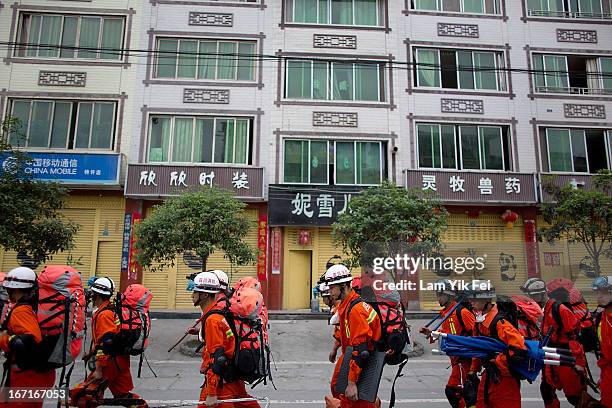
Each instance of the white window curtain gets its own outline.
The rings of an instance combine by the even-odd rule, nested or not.
[[[439,54],[437,50],[432,50],[418,49],[416,54],[417,62],[418,84],[419,86],[438,87],[440,86],[440,67]]]

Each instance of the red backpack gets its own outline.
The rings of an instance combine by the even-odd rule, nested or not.
[[[85,325],[86,300],[80,273],[72,267],[63,265],[47,265],[38,276],[38,303],[37,316],[43,339],[39,347],[41,365],[45,368],[57,368],[64,367],[75,361],[82,349]]]
[[[540,323],[543,317],[543,312],[541,307],[532,299],[527,296],[521,295],[512,295],[511,299],[517,307],[517,328],[526,340],[539,340],[541,335],[540,328]]]
[[[149,314],[150,305],[153,295],[146,287],[140,284],[132,284],[127,287],[123,293],[117,295],[115,302],[115,313],[120,322],[120,330],[113,342],[115,353],[125,355],[140,355],[144,352],[148,345],[148,339],[150,332],[151,322]]]

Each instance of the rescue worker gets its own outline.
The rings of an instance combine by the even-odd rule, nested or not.
[[[219,280],[221,290],[220,294],[224,295],[225,298],[229,299],[230,296],[231,298],[232,291],[231,287],[229,285],[230,281],[228,275],[222,270],[217,270],[219,269],[215,270],[210,271],[215,274]]]
[[[436,282],[436,295],[439,304],[442,308],[439,313],[441,317],[446,317],[442,324],[438,330],[443,333],[464,336],[471,336],[474,330],[475,318],[473,313],[466,307],[459,305],[451,314],[450,312],[457,304],[457,292],[453,289],[450,281],[446,279],[441,279]],[[452,408],[465,408],[466,404],[463,393],[463,387],[465,383],[467,374],[470,369],[471,359],[459,357],[450,357],[451,367],[451,373],[445,389],[445,394]],[[428,328],[424,327],[419,331],[430,338],[430,343],[435,341],[430,335],[432,331]]]
[[[542,334],[547,335],[550,331],[551,335],[548,345],[552,347],[576,350],[570,346],[570,342],[574,342],[578,338],[579,321],[573,311],[560,302],[568,301],[569,293],[560,293],[561,289],[557,290],[552,294],[558,298],[553,298],[544,281],[538,278],[532,278],[527,280],[521,289],[525,293],[542,307],[544,315],[541,327]],[[546,408],[560,408],[560,403],[556,394],[556,390],[563,390],[568,402],[574,406],[578,405],[582,394],[586,389],[586,383],[583,376],[572,366],[558,366],[546,365],[543,370],[540,391]],[[555,316],[557,310],[561,322],[561,326]],[[577,350],[584,357],[584,352]]]
[[[97,406],[96,402],[103,397],[105,389],[109,389],[115,399],[139,399],[140,396],[132,392],[134,387],[130,369],[130,356],[116,353],[116,336],[120,330],[120,324],[110,300],[115,291],[115,285],[112,279],[107,277],[99,277],[92,282],[89,293],[93,305],[96,309],[91,319],[92,333],[92,349],[83,358],[93,370],[83,383],[78,384],[70,391],[71,405],[92,407]],[[146,403],[139,406],[146,407]]]
[[[37,298],[37,276],[32,269],[25,267],[19,267],[9,271],[4,280],[3,285],[13,306],[7,317],[5,329],[0,336],[0,347],[7,357],[5,363],[5,381],[1,406],[20,407],[42,407],[44,399],[25,402],[11,401],[6,393],[9,387],[13,389],[49,389],[55,385],[55,369],[42,369],[37,367],[36,354],[36,345],[42,341],[41,330],[36,316]]]
[[[521,400],[520,381],[512,375],[510,370],[509,359],[522,357],[527,353],[524,339],[517,329],[501,315],[493,302],[496,297],[496,293],[490,282],[474,280],[468,294],[469,301],[475,314],[476,323],[474,330],[475,336],[486,336],[498,339],[509,346],[507,353],[500,353],[493,360],[485,361],[474,358],[467,376],[470,383],[478,382],[476,376],[482,366],[484,368],[478,389],[476,408],[521,408]]]
[[[600,357],[598,361],[598,365],[601,371],[599,388],[601,392],[601,403],[608,408],[612,408],[612,275],[597,277],[591,287],[596,293],[597,302],[599,307],[603,308],[601,315],[597,320],[597,334],[599,346]]]
[[[351,358],[348,376],[348,384],[344,394],[339,395],[342,408],[371,408],[380,406],[380,399],[373,403],[358,399],[358,390],[356,384],[361,372],[367,361],[366,355],[375,350],[375,343],[381,339],[381,326],[379,318],[375,310],[365,302],[360,302],[353,306],[349,316],[348,312],[351,304],[360,297],[350,285],[353,278],[349,269],[340,263],[330,267],[325,274],[325,282],[329,287],[329,291],[332,302],[337,302],[340,331],[340,344],[342,352],[341,359]],[[353,349],[352,355],[346,356],[346,350],[350,345]],[[334,382],[331,387],[335,388]]]
[[[203,361],[201,367],[200,372],[205,375],[205,381],[200,392],[200,401],[204,401],[198,407],[214,407],[220,404],[221,408],[252,408],[261,407],[256,401],[233,403],[222,403],[222,400],[233,399],[252,398],[246,391],[244,382],[240,380],[227,381],[229,377],[224,374],[228,361],[233,361],[235,349],[235,338],[227,321],[223,315],[214,313],[209,315],[203,320],[201,338],[204,343],[202,354]],[[200,308],[204,316],[218,307],[218,296],[222,291],[220,282],[216,274],[212,272],[202,272],[195,276],[192,297],[193,305]]]
[[[329,293],[329,286],[323,282],[318,285],[318,292],[320,293],[323,303],[330,308],[330,316],[329,324],[333,326],[333,330],[332,335],[334,342],[328,358],[331,363],[336,363],[332,377],[330,386],[331,390],[331,396],[327,395],[325,397],[327,407],[339,406],[340,402],[339,398],[340,398],[339,394],[335,391],[335,386],[341,365],[341,359],[337,359],[337,353],[341,346],[340,340],[341,341],[339,325],[339,318],[337,312],[337,305],[332,300]]]

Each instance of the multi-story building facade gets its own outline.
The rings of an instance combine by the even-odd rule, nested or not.
[[[254,224],[247,241],[263,251],[256,266],[231,266],[219,254],[207,266],[227,269],[232,277],[257,274],[265,280],[267,302],[272,309],[309,308],[312,288],[330,258],[342,252],[332,244],[330,226],[356,193],[387,178],[404,187],[431,191],[440,196],[451,215],[444,239],[446,256],[487,256],[485,275],[503,291],[515,288],[529,276],[566,276],[576,280],[581,287],[588,285],[589,257],[579,245],[537,243],[536,230],[544,225],[537,206],[548,199],[539,182],[551,172],[559,182],[588,187],[591,173],[612,166],[612,16],[610,0],[187,0],[148,0],[136,12],[126,3],[96,5],[113,9],[87,13],[77,6],[64,11],[59,1],[44,2],[47,7],[4,4],[0,10],[1,38],[18,43],[34,43],[34,47],[13,46],[2,66],[0,105],[4,114],[13,113],[41,127],[39,99],[51,98],[49,108],[73,119],[66,147],[126,154],[128,165],[119,218],[124,250],[109,268],[121,274],[122,283],[142,281],[156,292],[154,307],[171,309],[189,306],[184,277],[200,266],[193,254],[181,254],[175,267],[162,272],[144,273],[130,260],[130,225],[149,214],[152,205],[180,192],[215,184],[229,189],[247,204],[247,214]],[[94,122],[110,113],[109,101],[116,103],[113,145],[101,147],[105,127],[96,125],[85,146],[80,116],[92,111]],[[86,95],[44,85],[54,70],[75,72],[87,71]],[[131,52],[112,62],[104,50],[117,43],[116,35],[103,33],[121,20]],[[53,37],[69,57],[52,56],[32,38]],[[434,300],[431,293],[411,293],[411,307],[429,308]],[[55,121],[50,120],[45,149],[57,149]],[[418,272],[427,281],[454,274],[448,270]],[[101,27],[96,44],[89,32],[97,24]],[[44,13],[64,13],[62,24]],[[76,64],[74,69],[54,69],[65,64]],[[35,135],[33,149],[44,142]],[[76,98],[70,111],[66,98]],[[102,214],[97,228],[106,225]]]
[[[60,181],[69,187],[70,195],[64,215],[78,223],[80,227],[74,249],[69,253],[54,255],[53,262],[71,262],[86,275],[108,275],[118,280],[121,274],[117,261],[121,259],[125,202],[122,188],[131,129],[130,120],[133,116],[130,91],[134,80],[133,71],[139,62],[135,51],[139,37],[132,34],[138,31],[140,16],[139,3],[127,0],[57,1],[25,0],[0,2],[0,35],[2,58],[0,65],[0,118],[17,117],[22,123],[20,135],[11,135],[12,144],[28,150],[34,160],[28,170],[37,178]],[[0,252],[0,268],[4,270],[28,262],[27,255]]]

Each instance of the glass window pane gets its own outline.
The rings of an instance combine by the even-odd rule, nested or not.
[[[122,57],[123,23],[123,19],[113,19],[105,18],[104,21],[101,47],[103,51],[101,51],[100,56],[101,59],[117,60]]]
[[[485,0],[485,13],[490,14],[499,14],[498,0]]]
[[[62,39],[62,43],[61,41],[62,48],[60,51],[60,58],[74,58],[75,51],[76,45],[77,27],[78,23],[78,17],[71,17],[68,16],[64,17]]]
[[[59,54],[59,49],[62,26],[62,16],[56,16],[44,15],[42,21],[41,36],[39,54],[40,57],[57,57]]]
[[[544,74],[544,70],[543,55],[534,55],[533,57],[534,67],[535,72],[536,70],[535,77],[536,91],[541,88],[546,86],[546,83]]]
[[[89,141],[91,126],[91,122],[93,107],[93,103],[78,103],[78,112],[76,133],[74,145],[75,148],[89,148]]]
[[[376,142],[357,142],[357,163],[356,167],[357,171],[357,184],[379,184],[381,181],[381,164],[380,143]]]
[[[492,170],[503,170],[503,153],[501,133],[501,128],[497,127],[480,127],[479,129],[481,140],[481,150],[483,169]]]
[[[174,130],[172,143],[173,145],[172,162],[190,162],[191,158],[193,134],[193,118],[180,118],[176,117],[174,123]]]
[[[179,44],[179,50],[178,67],[177,78],[195,78],[196,73],[197,47],[197,41],[193,40],[181,40]]]
[[[580,10],[581,15],[585,17],[594,17],[592,16],[599,17],[602,13],[602,9],[601,0],[579,0],[579,4]]]
[[[585,142],[585,136],[584,131],[577,130],[573,130],[570,132],[571,136],[571,141],[573,157],[574,169],[575,172],[588,172],[587,154]]]
[[[294,0],[294,20],[292,21],[303,23],[317,23],[317,0]]]
[[[419,10],[438,10],[437,0],[415,0],[415,8]]]
[[[442,167],[449,169],[456,169],[456,160],[455,137],[455,126],[449,125],[441,125],[442,151]]]
[[[239,43],[238,52],[239,56],[238,65],[238,80],[254,80],[255,54],[255,44],[242,42],[243,43]]]
[[[214,119],[200,119],[196,120],[195,136],[194,141],[194,154],[193,161],[195,162],[212,163],[213,135]]]
[[[150,162],[168,162],[169,145],[171,130],[171,119],[166,117],[153,117],[151,120],[151,125],[148,160]]]
[[[476,126],[460,126],[461,147],[462,169],[480,169],[478,134],[478,130]]]
[[[287,61],[287,98],[311,98],[311,89],[312,85],[311,78],[311,61]]]
[[[67,148],[68,133],[70,129],[70,124],[72,109],[72,103],[56,102],[54,112],[52,129],[50,147],[53,148]]]
[[[561,56],[546,55],[544,58],[544,69],[546,73],[545,76],[546,87],[551,88],[557,91],[564,91],[569,87],[567,69],[567,62],[565,57]]]
[[[353,13],[352,0],[332,0],[332,7],[331,11],[332,17],[332,24],[353,25]]]
[[[550,171],[571,172],[573,167],[572,164],[572,159],[569,134],[569,130],[565,129],[547,129],[546,133],[547,135],[547,140],[549,159],[549,163]]]
[[[97,17],[82,17],[80,29],[79,44],[78,58],[91,59],[95,59],[97,56],[97,50],[99,46],[99,36],[101,19]]]
[[[354,0],[354,13],[355,25],[373,26],[377,25],[377,0]]]
[[[332,63],[333,77],[333,81],[332,85],[333,89],[333,100],[353,100],[353,64],[349,63],[338,63]]]
[[[216,79],[216,64],[217,42],[211,41],[199,41],[199,52],[198,75],[198,79]]]
[[[459,75],[459,84],[461,89],[474,89],[474,69],[472,59],[472,52],[468,51],[458,51],[457,56]]]
[[[375,64],[355,64],[355,100],[372,101],[379,101],[379,91],[378,87],[379,83],[378,78],[378,72],[379,66]]]
[[[219,51],[217,73],[217,79],[236,79],[236,64],[237,42],[219,42]]]
[[[31,121],[28,138],[28,147],[42,147],[46,148],[48,145],[50,128],[51,124],[52,108],[53,104],[50,102],[32,102],[32,108]]]
[[[159,40],[158,48],[157,67],[156,71],[157,73],[157,77],[164,78],[175,78],[176,76],[177,53],[178,47],[178,40],[165,40]]]
[[[233,128],[231,124],[230,125],[231,120],[227,119],[216,119],[215,122],[216,127],[215,132],[215,141],[214,162],[220,163],[224,163],[225,159],[226,145],[228,142],[227,134],[229,133],[229,129],[232,128],[232,137],[233,135]],[[233,143],[233,140],[230,141]]]
[[[418,162],[420,168],[434,168],[434,144],[439,143],[439,130],[438,125],[418,124],[417,126],[418,148]]]
[[[355,184],[354,142],[336,142],[336,158],[335,162],[336,176],[336,184]]]
[[[28,130],[31,101],[14,101],[13,106],[12,115],[20,120],[21,126],[18,131],[12,134],[11,133],[10,142],[12,146],[25,146]]]
[[[439,87],[440,85],[440,73],[439,68],[440,66],[438,50],[430,50],[418,49],[416,54],[417,64],[418,86]]]
[[[310,141],[310,183],[328,183],[328,141]]]
[[[249,121],[247,120],[241,119],[236,121],[236,130],[235,153],[234,164],[247,164],[248,150],[248,140],[249,136],[248,131],[249,125],[248,127]]]
[[[42,20],[42,16],[38,15],[32,15],[30,23],[30,29],[28,37],[28,44],[39,45],[40,27]],[[32,46],[27,48],[27,57],[36,57],[38,52],[38,46]]]
[[[461,0],[441,0],[442,2],[442,8],[444,11],[453,12],[460,12],[461,10]]]
[[[319,0],[319,11],[318,22],[321,24],[329,24],[329,0]]]
[[[313,99],[328,99],[328,64],[325,62],[313,62]]]
[[[484,13],[484,7],[483,0],[463,0],[463,11],[467,13],[477,13],[481,14]]]
[[[602,75],[602,88],[608,91],[612,91],[612,58],[600,58],[601,71]]]
[[[114,126],[114,104],[108,103],[95,103],[94,108],[93,125],[91,143],[90,148],[106,149],[112,149],[112,137]]]
[[[480,89],[497,90],[497,81],[495,57],[495,53],[483,52],[474,52],[475,82],[475,88]]]
[[[284,182],[289,183],[308,183],[308,141],[287,140],[285,141],[284,164]]]

